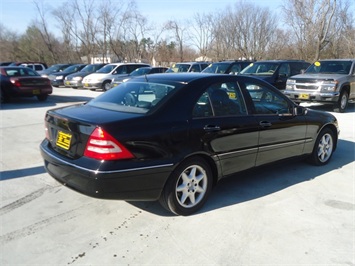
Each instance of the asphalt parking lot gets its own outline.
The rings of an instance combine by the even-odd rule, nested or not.
[[[39,102],[35,99],[19,99],[1,106],[0,115],[1,178],[0,183],[1,202],[0,209],[0,265],[7,265],[355,265],[355,105],[351,104],[349,110],[342,114],[334,113],[339,121],[341,131],[338,146],[330,163],[323,167],[312,166],[302,161],[293,161],[258,169],[224,180],[215,188],[203,209],[193,216],[185,217],[174,216],[166,211],[157,202],[131,202],[94,199],[77,193],[60,185],[45,172],[39,150],[39,145],[44,136],[43,118],[46,110],[89,100],[102,92],[54,88],[54,92],[46,102]],[[325,106],[310,106],[325,111],[331,111]]]

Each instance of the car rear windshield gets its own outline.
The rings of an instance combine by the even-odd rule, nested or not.
[[[312,64],[306,71],[305,73],[310,74],[319,74],[317,73],[326,74],[349,74],[351,68],[352,62],[353,61],[339,61],[334,60],[330,61],[317,61]]]
[[[100,108],[112,110],[117,111],[135,113],[146,113],[160,104],[165,101],[168,96],[179,87],[184,85],[179,84],[142,82],[126,82],[102,94],[89,102],[88,101],[88,105],[93,106]]]
[[[38,76],[40,75],[31,69],[29,68],[20,68],[16,67],[14,68],[9,68],[5,69],[5,71],[7,76],[12,76],[16,77],[21,76]]]

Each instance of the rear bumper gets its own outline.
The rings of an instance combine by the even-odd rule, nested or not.
[[[93,163],[88,162],[89,158],[84,158],[73,160],[67,158],[57,153],[48,147],[48,141],[44,140],[40,146],[41,154],[43,158],[46,171],[55,179],[68,187],[86,195],[98,198],[129,200],[158,200],[166,181],[173,169],[173,164],[153,165],[147,166],[139,165],[129,168],[123,163],[121,169],[113,169],[113,167],[119,168],[120,162],[109,161],[103,162],[96,161]]]

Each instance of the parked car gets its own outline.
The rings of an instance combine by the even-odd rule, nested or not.
[[[271,84],[280,90],[284,90],[286,86],[286,82],[289,77],[295,75],[299,74],[306,70],[311,63],[301,60],[266,60],[264,61],[259,61],[252,63],[241,71],[239,74],[244,75],[255,76],[259,78],[263,79]]]
[[[254,62],[255,61],[243,60],[225,60],[227,61],[222,61],[213,63],[206,67],[202,72],[203,73],[208,73],[227,74],[237,74],[246,67],[250,64]]]
[[[24,63],[20,64],[20,66],[27,67],[32,69],[36,71],[42,71],[48,68],[46,64],[44,63]]]
[[[112,63],[108,64],[100,69],[98,71],[87,76],[83,80],[83,88],[93,90],[100,89],[104,91],[111,89],[111,81],[116,77],[125,77],[133,71],[138,68],[143,67],[150,67],[150,64],[138,63]]]
[[[176,63],[171,66],[166,72],[170,73],[187,72],[200,72],[206,68],[209,64],[208,62],[183,62],[179,63]]]
[[[41,71],[36,71],[43,77],[48,77],[50,74],[63,71],[65,69],[74,64],[54,64],[45,70]]]
[[[11,61],[7,61],[9,62],[0,62],[0,66],[8,66],[14,62]]]
[[[26,61],[24,62],[13,62],[8,66],[19,66],[28,67],[38,72],[38,71],[42,71],[48,68],[47,64],[43,62],[36,62],[30,61]]]
[[[333,105],[333,111],[342,113],[346,110],[349,100],[355,101],[355,59],[330,59],[326,60],[320,60],[315,62],[306,70],[304,74],[296,75],[289,78],[287,82],[286,90],[284,91],[285,95],[298,102],[314,102]]]
[[[65,77],[69,75],[77,72],[83,69],[86,65],[87,64],[74,64],[76,65],[72,65],[64,69],[63,71],[50,74],[48,77],[50,79],[52,86],[57,87],[64,86],[64,81]]]
[[[166,72],[168,68],[166,67],[140,67],[142,68],[138,68],[125,77],[117,77],[113,79],[111,83],[111,87],[113,87],[117,86],[123,82],[125,82],[131,79],[142,75],[146,75],[160,73],[164,73]]]
[[[256,78],[246,76],[192,73],[165,73],[137,77],[121,84],[86,103],[47,111],[45,118],[45,128],[46,136],[40,147],[46,171],[60,182],[71,188],[87,195],[102,198],[130,200],[159,200],[162,205],[173,213],[181,215],[189,215],[199,210],[207,200],[212,188],[220,179],[244,170],[294,157],[303,156],[316,165],[326,165],[337,147],[338,129],[337,119],[330,113],[307,109],[294,103],[280,91],[268,83]]]
[[[74,89],[83,88],[83,86],[82,81],[84,77],[90,74],[95,72],[107,64],[102,63],[100,64],[92,64],[86,65],[83,69],[78,72],[68,75],[64,78],[64,84],[66,87],[70,87]]]
[[[47,99],[48,95],[52,93],[52,87],[48,78],[41,77],[38,73],[31,69],[26,67],[8,66],[0,66],[0,82],[1,102],[9,101],[13,97],[31,97],[36,96],[39,101],[44,101]]]

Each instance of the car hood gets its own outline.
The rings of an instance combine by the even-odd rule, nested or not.
[[[55,76],[68,75],[75,73],[77,72],[62,72],[64,71],[60,72],[51,73],[51,76]]]
[[[341,78],[347,75],[341,74],[298,74],[300,75],[296,75],[289,78],[292,79],[313,79],[332,80]]]
[[[77,72],[73,73],[67,76],[71,78],[76,77],[84,77],[91,74],[92,73],[94,72]]]

